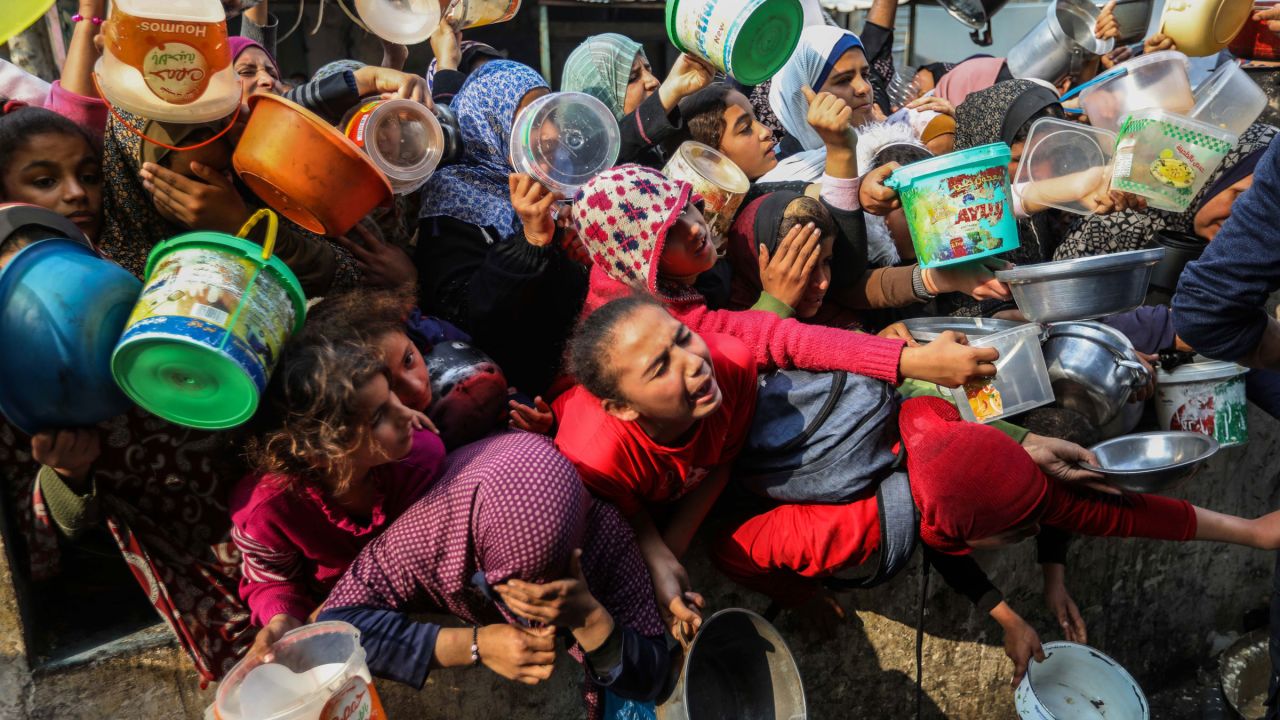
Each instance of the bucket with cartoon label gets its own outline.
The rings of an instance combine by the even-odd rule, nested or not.
[[[259,210],[235,236],[214,232],[194,232],[158,244],[149,255],[146,283],[112,355],[112,371],[118,385],[135,403],[153,414],[180,425],[204,429],[225,429],[246,422],[254,413],[287,338],[302,327],[305,316],[305,296],[297,278],[284,262],[272,256],[277,218],[270,210]],[[244,238],[262,216],[270,219],[266,243],[262,247]]]

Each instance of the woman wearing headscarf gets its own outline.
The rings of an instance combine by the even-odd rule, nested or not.
[[[945,99],[958,108],[972,93],[987,89],[998,83],[1014,79],[1003,58],[988,57],[984,56],[970,58],[945,71],[936,82],[934,94]]]
[[[515,62],[495,59],[471,74],[451,105],[458,118],[464,149],[460,161],[436,172],[422,189],[419,234],[416,256],[423,310],[463,328],[504,369],[510,382],[527,393],[543,393],[557,373],[562,348],[586,294],[586,268],[569,257],[563,247],[566,235],[558,229],[548,236],[526,230],[512,200],[518,191],[523,198],[532,193],[545,205],[545,189],[527,176],[515,176],[509,158],[510,135],[518,111],[550,91],[536,70]]]
[[[1160,230],[1197,235],[1205,241],[1211,240],[1229,215],[1235,198],[1251,186],[1254,170],[1260,158],[1279,131],[1274,126],[1254,122],[1240,137],[1239,143],[1226,156],[1185,212],[1177,212],[1157,209],[1131,210],[1103,216],[1088,216],[1076,221],[1054,252],[1053,259],[1067,259],[1134,250],[1147,247]]]
[[[678,102],[709,84],[714,76],[715,70],[704,61],[683,53],[673,66],[666,80],[660,83],[653,74],[642,45],[618,33],[605,33],[589,37],[572,52],[565,62],[561,85],[562,91],[587,93],[603,102],[618,120],[622,139],[618,163],[641,163],[658,169],[665,162],[658,146],[684,128]]]

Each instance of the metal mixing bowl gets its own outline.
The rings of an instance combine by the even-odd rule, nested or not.
[[[1099,256],[1021,266],[995,272],[996,278],[1008,284],[1018,308],[1029,321],[1044,323],[1093,319],[1134,309],[1142,304],[1146,296],[1153,268],[1164,255],[1165,248],[1159,247]]]
[[[1218,452],[1219,444],[1213,438],[1199,433],[1180,431],[1161,431],[1128,435],[1103,442],[1091,448],[1098,458],[1101,467],[1081,464],[1087,469],[1102,473],[1106,483],[1127,491],[1150,493],[1162,492],[1173,488],[1197,474],[1206,460]]]

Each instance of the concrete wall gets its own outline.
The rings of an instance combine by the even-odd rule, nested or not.
[[[1215,545],[1158,543],[1153,541],[1081,539],[1072,544],[1068,583],[1089,625],[1089,643],[1114,656],[1136,676],[1150,694],[1160,691],[1182,672],[1200,663],[1242,629],[1244,613],[1266,606],[1274,558],[1268,553]],[[11,576],[0,566],[0,718],[68,720],[126,717],[136,720],[199,717],[212,697],[212,688],[202,691],[189,665],[172,644],[117,653],[114,657],[87,656],[32,675],[28,673]],[[792,612],[777,622],[801,665],[812,717],[906,717],[913,710],[915,620],[920,589],[917,565],[884,588],[843,597],[851,617],[832,631]],[[1008,684],[1011,667],[1003,653],[998,625],[972,611],[965,600],[945,587],[935,573],[930,584],[925,649],[925,716],[969,720],[1014,717]],[[517,686],[483,670],[438,672],[421,692],[383,682],[380,688],[390,718],[505,718],[539,720],[582,716],[576,689],[580,674],[573,662],[564,659],[549,683],[536,689]],[[1277,424],[1255,410],[1251,416],[1252,441],[1247,447],[1223,451],[1180,495],[1212,509],[1252,516],[1277,506]],[[1031,542],[1020,547],[979,557],[1014,606],[1050,640],[1059,637],[1043,608]],[[762,611],[767,603],[722,581],[696,551],[690,565],[696,583],[718,607],[739,606]],[[1188,704],[1157,713],[1160,720],[1199,717],[1198,707]]]

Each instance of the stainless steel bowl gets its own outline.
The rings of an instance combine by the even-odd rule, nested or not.
[[[1132,392],[1146,386],[1150,379],[1150,373],[1139,360],[1128,338],[1121,332],[1097,322],[1066,322],[1049,325],[1042,348],[1058,406],[1081,413],[1095,426],[1102,427],[1114,420],[1129,402]]]
[[[907,319],[903,321],[913,337],[920,342],[930,342],[946,331],[954,331],[963,333],[970,338],[981,337],[1013,328],[1025,324],[1019,321],[990,318],[949,317],[924,317]]]
[[[1034,264],[996,271],[996,277],[1009,285],[1018,308],[1028,320],[1042,323],[1093,319],[1133,309],[1141,305],[1145,298],[1153,269],[1166,251],[1160,247],[1099,256]]]
[[[1199,433],[1180,431],[1159,431],[1124,436],[1103,442],[1090,448],[1098,457],[1101,467],[1095,467],[1085,463],[1083,467],[1101,473],[1108,484],[1132,492],[1154,493],[1170,490],[1198,473],[1204,462],[1218,451],[1220,445],[1213,438]]]

